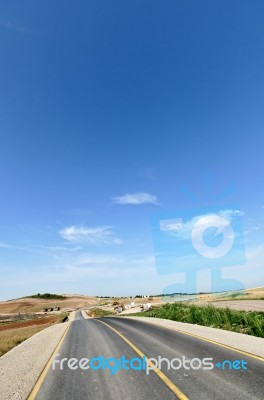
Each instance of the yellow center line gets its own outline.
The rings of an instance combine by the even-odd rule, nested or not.
[[[106,323],[100,320],[97,319],[95,320],[105,325],[110,329],[113,331],[127,343],[141,358],[145,357],[146,361],[152,368],[154,367],[153,371],[158,375],[158,376],[180,400],[189,400],[187,396],[166,376],[161,370],[156,367],[154,363],[149,360],[143,352],[128,339],[122,334],[114,328]]]
[[[72,323],[71,321],[59,342],[52,354],[49,360],[43,370],[34,387],[31,393],[28,398],[28,400],[34,400],[36,397],[39,391],[48,372],[52,363],[53,357],[59,350],[67,334]]]
[[[199,339],[213,344],[224,348],[244,355],[258,360],[262,362],[264,362],[264,358],[242,350],[237,349],[231,346],[220,343],[210,339],[208,339],[198,335],[184,331],[177,328],[167,326],[165,327],[164,325],[157,323],[151,325],[156,326],[157,326],[184,334],[189,336],[194,337]],[[145,322],[151,324],[152,322],[141,321],[141,322]]]

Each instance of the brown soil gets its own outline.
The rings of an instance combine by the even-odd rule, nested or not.
[[[7,323],[2,325],[0,325],[0,331],[10,330],[20,328],[33,326],[40,325],[49,324],[53,324],[59,322],[60,318],[60,316],[50,316],[48,317],[35,319],[24,321],[11,323]]]
[[[99,301],[95,297],[85,296],[69,296],[64,300],[46,299],[28,298],[24,298],[13,300],[0,302],[0,314],[19,313],[33,313],[42,311],[44,308],[57,307],[61,307],[62,311],[73,309],[72,310],[84,307],[88,307],[94,305]]]

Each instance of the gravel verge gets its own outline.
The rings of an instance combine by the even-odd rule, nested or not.
[[[150,317],[125,317],[127,318],[142,321],[167,328],[173,328],[179,330],[183,332],[189,333],[200,336],[206,339],[212,340],[219,343],[253,354],[260,357],[264,357],[264,339],[257,337],[225,330],[197,325],[180,322],[158,318]]]
[[[0,399],[7,400],[26,400],[33,388],[36,382],[68,326],[70,322],[64,322],[66,323],[57,324],[47,328],[39,332],[17,346],[1,357],[0,358]]]

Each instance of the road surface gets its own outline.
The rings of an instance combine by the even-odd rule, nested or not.
[[[34,393],[29,399],[46,400],[81,400],[85,399],[102,400],[160,400],[185,399],[206,400],[213,399],[218,400],[235,399],[244,400],[263,399],[264,391],[263,387],[264,365],[263,361],[255,357],[240,353],[228,348],[211,343],[186,334],[142,322],[119,317],[84,320],[79,310],[76,315],[77,320],[72,323],[58,351],[60,355],[58,359],[67,358],[74,358],[81,359],[102,356],[106,358],[126,356],[126,359],[139,358],[139,354],[157,358],[161,356],[169,359],[187,357],[188,359],[209,357],[213,359],[214,364],[226,360],[233,361],[237,359],[246,361],[248,370],[223,370],[215,367],[211,370],[187,370],[182,368],[178,370],[167,369],[166,365],[162,366],[162,372],[151,371],[147,376],[146,371],[122,370],[111,376],[109,369],[91,370],[72,370],[66,367],[60,371],[57,363],[55,371],[51,366],[36,385]]]

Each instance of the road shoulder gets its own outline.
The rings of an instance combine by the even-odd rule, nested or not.
[[[31,392],[44,368],[67,329],[70,322],[64,322],[66,323],[57,324],[43,330],[34,335],[11,350],[0,358],[0,398],[7,400],[26,400]],[[74,314],[70,319],[70,320],[74,319]]]
[[[144,322],[148,323],[183,332],[189,334],[193,335],[198,336],[206,340],[213,341],[221,344],[225,346],[229,346],[234,348],[242,352],[246,352],[254,355],[258,357],[264,357],[264,339],[257,337],[224,330],[204,326],[185,323],[169,320],[159,318],[147,317],[124,317],[126,318],[133,319]]]

